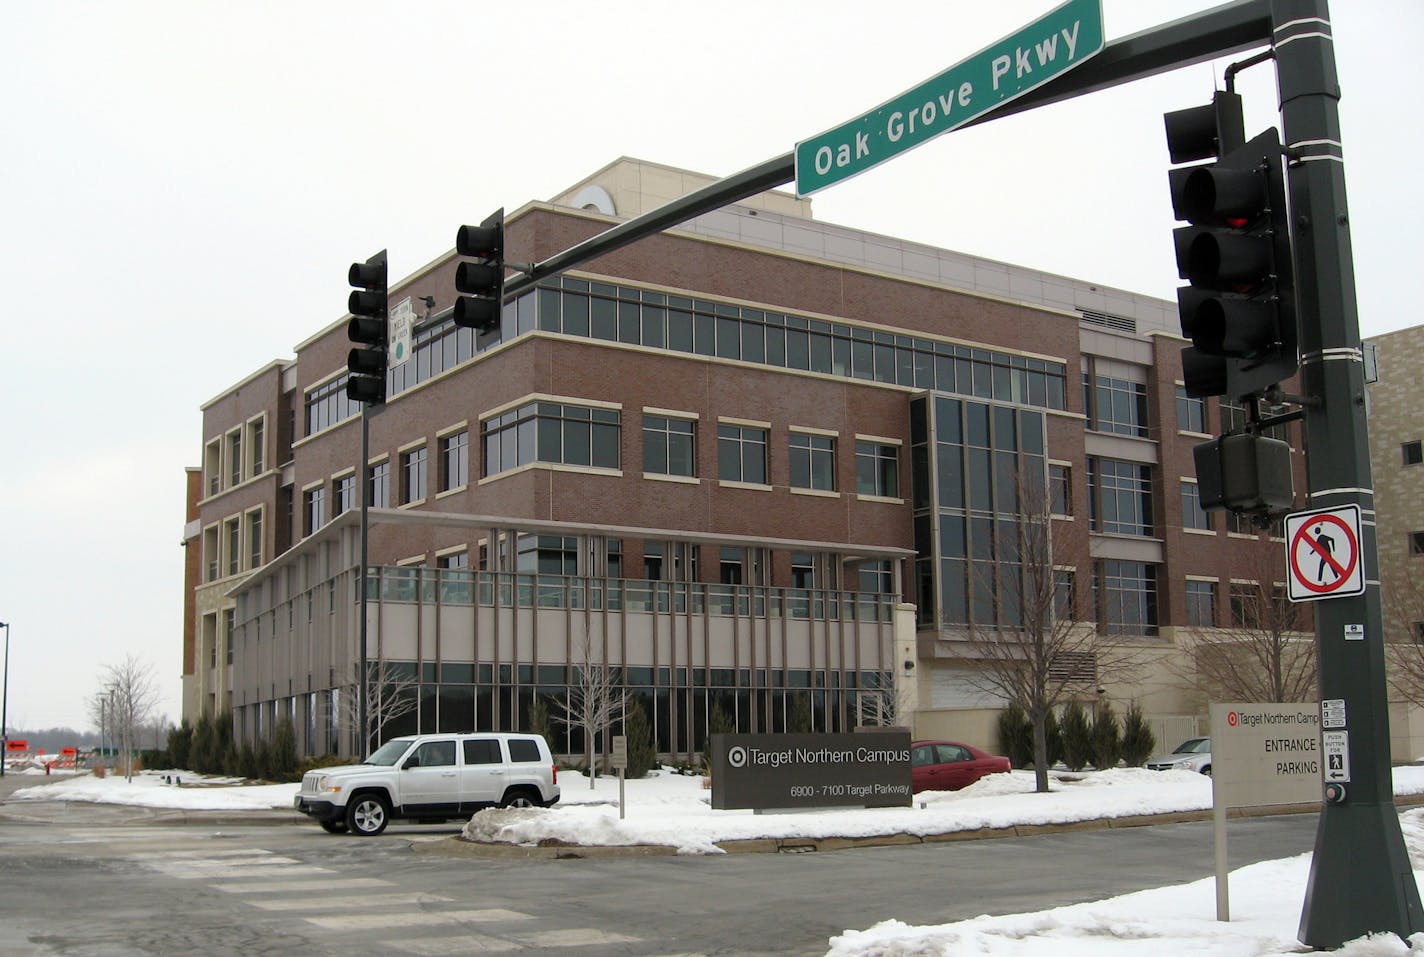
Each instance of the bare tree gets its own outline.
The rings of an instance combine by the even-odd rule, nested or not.
[[[1301,631],[1309,622],[1309,613],[1288,599],[1284,585],[1271,579],[1282,572],[1279,543],[1265,541],[1251,544],[1250,581],[1232,580],[1228,594],[1227,625],[1198,637],[1187,659],[1191,672],[1186,677],[1211,701],[1286,702],[1310,702],[1318,696],[1317,660],[1314,633]]]
[[[597,740],[624,712],[628,699],[627,692],[619,689],[618,673],[593,654],[590,637],[586,628],[578,641],[578,679],[570,686],[567,699],[554,701],[554,718],[569,727],[583,729],[590,789],[594,788],[594,757]]]
[[[149,719],[157,703],[158,695],[152,673],[152,666],[129,654],[121,664],[105,666],[101,675],[101,684],[106,713],[119,747],[125,778],[131,782],[133,771],[133,753],[136,743],[136,734],[141,725]]]
[[[1424,706],[1424,568],[1417,559],[1407,560],[1385,580],[1382,596],[1385,636],[1385,645],[1391,687],[1398,696],[1417,706]]]
[[[367,717],[369,725],[365,731],[367,739],[364,744],[367,753],[371,748],[370,735],[377,735],[389,724],[415,711],[419,705],[419,681],[408,669],[383,660],[367,661]],[[352,682],[347,693],[342,695],[341,711],[348,727],[359,729],[361,719],[359,698],[360,662],[352,664]],[[362,732],[357,730],[358,739]]]
[[[1086,555],[1079,523],[1053,522],[1050,495],[1041,478],[1019,472],[1013,485],[1020,510],[1010,522],[1001,517],[994,561],[975,561],[971,584],[979,607],[995,606],[1004,625],[970,624],[962,632],[976,661],[968,679],[979,688],[1023,707],[1032,727],[1036,791],[1049,791],[1046,724],[1050,713],[1061,702],[1078,693],[1091,693],[1107,675],[1124,676],[1135,660],[1131,646],[1100,634],[1092,623],[1078,618],[1079,597],[1073,572],[1055,566],[1055,549],[1063,555]]]
[[[858,699],[860,719],[863,725],[882,727],[898,727],[904,719],[909,717],[908,690],[902,685],[897,685],[891,672],[875,672],[870,675],[867,687],[862,689]]]

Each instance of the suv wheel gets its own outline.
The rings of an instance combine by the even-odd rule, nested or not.
[[[508,808],[525,808],[541,806],[536,794],[527,788],[516,788],[507,792],[500,806]]]
[[[357,795],[347,806],[346,824],[353,833],[363,836],[374,836],[383,832],[389,822],[390,808],[388,801],[380,794],[370,792]]]

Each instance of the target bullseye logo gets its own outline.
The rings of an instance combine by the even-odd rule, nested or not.
[[[741,768],[745,766],[747,762],[747,752],[745,748],[741,746],[735,746],[728,751],[728,762],[731,767],[736,768]]]
[[[1238,712],[1232,711],[1227,714],[1227,723],[1232,727],[1238,726],[1239,722]]]

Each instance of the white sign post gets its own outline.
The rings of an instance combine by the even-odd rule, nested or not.
[[[628,765],[627,750],[627,736],[619,735],[612,738],[611,766],[617,770],[619,783],[619,808],[620,820],[624,819],[624,806],[625,794],[624,790],[626,769]]]
[[[1320,721],[1321,710],[1319,704],[1229,703],[1210,705],[1213,809],[1216,862],[1217,920],[1229,921],[1229,903],[1225,824],[1227,808],[1304,803],[1320,800],[1322,773]]]

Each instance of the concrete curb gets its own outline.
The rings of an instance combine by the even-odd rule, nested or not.
[[[1208,821],[1212,819],[1213,810],[1205,809],[1058,823],[1030,824],[918,835],[901,833],[861,837],[789,838],[763,838],[715,842],[724,853],[800,853],[847,850],[857,848],[946,843],[973,840],[994,839]],[[548,838],[537,845],[468,841],[458,835],[413,846],[416,853],[482,859],[569,860],[591,858],[665,856],[678,854],[675,847],[664,845],[578,845]],[[1228,809],[1227,819],[1235,819],[1318,812],[1321,805],[1312,803]],[[1395,796],[1395,807],[1424,806],[1424,794]]]

